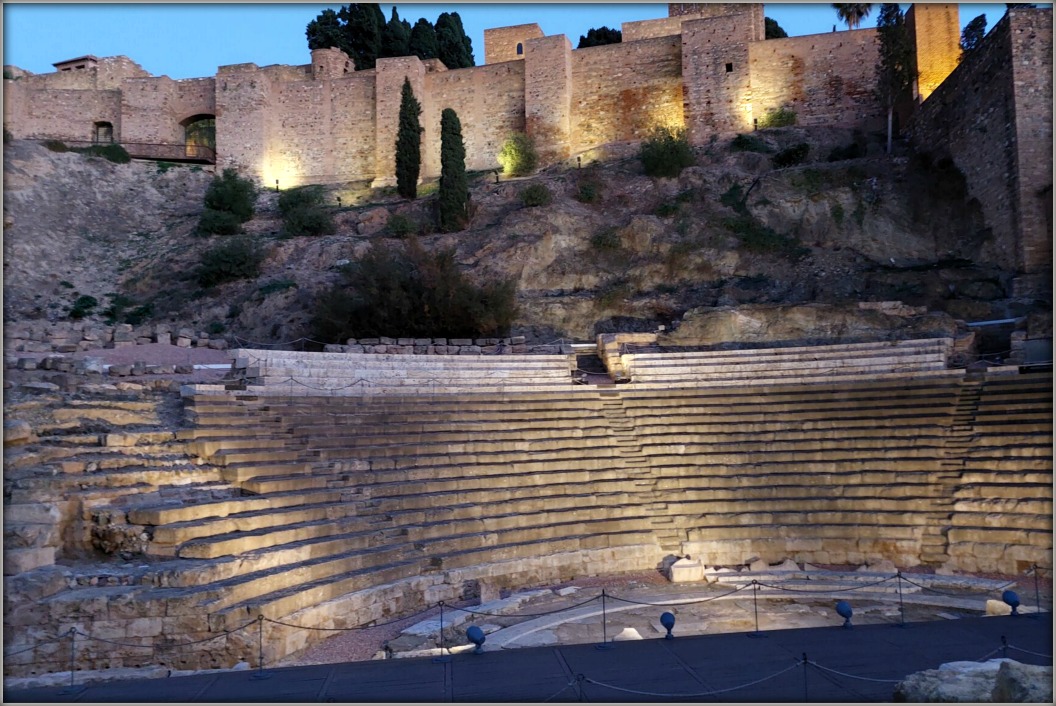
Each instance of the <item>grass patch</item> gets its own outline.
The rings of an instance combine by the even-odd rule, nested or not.
[[[677,177],[683,169],[694,164],[694,157],[685,128],[656,127],[642,143],[639,152],[645,173],[652,177],[670,178]]]
[[[69,147],[63,142],[58,140],[46,140],[41,143],[45,148],[53,152],[62,153],[69,151]]]
[[[117,164],[126,164],[131,161],[131,157],[125,148],[118,144],[107,144],[105,145],[94,145],[82,148],[75,148],[70,150],[84,155],[100,157]]]
[[[780,108],[780,109],[769,111],[763,118],[759,120],[758,127],[762,129],[784,127],[795,125],[797,121],[797,116],[795,112],[787,108]]]
[[[98,305],[97,298],[87,295],[81,295],[75,301],[69,312],[70,319],[80,319],[91,314]]]
[[[531,184],[523,189],[520,194],[522,202],[526,207],[536,207],[549,205],[552,201],[552,195],[550,190],[543,184]]]
[[[659,217],[664,218],[672,217],[678,213],[680,209],[679,203],[662,203],[655,209],[654,214]]]
[[[404,238],[419,232],[419,224],[412,219],[402,214],[391,214],[388,219],[386,225],[386,230],[389,236],[396,238]]]
[[[282,292],[292,288],[297,288],[298,286],[294,280],[288,278],[284,278],[264,284],[257,289],[262,298],[265,298],[272,294]]]
[[[723,221],[723,225],[740,240],[741,246],[745,250],[756,253],[784,255],[797,260],[810,252],[798,240],[779,234],[761,223],[753,217],[745,215],[741,215],[733,218],[728,218]]]

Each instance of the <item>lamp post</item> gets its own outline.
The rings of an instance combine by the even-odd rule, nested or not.
[[[275,190],[277,194],[279,191],[279,180],[280,179],[276,178],[275,183]]]

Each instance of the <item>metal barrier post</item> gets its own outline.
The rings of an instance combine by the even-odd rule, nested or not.
[[[759,631],[758,606],[758,592],[759,586],[757,580],[753,579],[751,584],[753,588],[753,607],[754,613],[755,631],[747,634],[747,637],[752,638],[763,638],[767,636]]]
[[[903,599],[901,570],[898,570],[896,574],[898,585],[900,616],[900,622],[895,627],[906,628],[905,619],[905,612]]]
[[[263,614],[258,614],[257,623],[258,621],[258,671],[250,678],[256,680],[261,680],[270,678],[270,673],[265,672],[264,667],[263,634],[264,617]]]
[[[1036,609],[1035,618],[1040,618],[1041,613],[1040,602],[1039,580],[1038,575],[1038,568],[1037,564],[1033,564],[1032,569],[1034,577],[1034,581],[1036,601]]]
[[[606,600],[607,596],[606,591],[604,587],[601,594],[603,622],[602,624],[603,630],[603,639],[602,643],[595,645],[595,648],[601,650],[609,649],[613,646],[607,641],[607,619]]]
[[[59,692],[62,695],[68,695],[77,694],[85,691],[88,687],[84,686],[75,686],[75,671],[76,637],[77,629],[74,627],[69,629],[68,634],[70,638],[70,655],[69,659],[70,679],[70,684]]]
[[[441,600],[438,603],[440,610],[439,646],[440,651],[440,655],[432,660],[435,663],[445,663],[450,661],[450,655],[445,654],[444,639],[444,610],[445,602]]]
[[[803,673],[803,689],[804,703],[809,703],[808,688],[808,660],[807,653],[802,653]]]
[[[1005,637],[1003,634],[1001,637],[1002,648],[1002,652],[1003,658],[1008,658],[1008,651],[1009,647],[1006,635]]]

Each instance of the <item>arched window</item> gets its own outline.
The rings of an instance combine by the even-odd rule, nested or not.
[[[113,127],[112,123],[105,121],[94,122],[93,138],[93,142],[98,143],[113,143]]]
[[[516,48],[516,54],[519,56],[523,55],[523,47],[522,43],[517,43]]]
[[[215,158],[216,139],[215,134],[215,115],[199,114],[186,119],[181,124],[184,128],[185,136],[186,156],[190,158],[200,158],[212,162]]]

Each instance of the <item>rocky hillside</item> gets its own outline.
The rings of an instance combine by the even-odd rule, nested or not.
[[[845,130],[786,128],[755,133],[770,152],[738,151],[724,141],[699,150],[698,163],[674,179],[650,179],[633,156],[571,169],[554,167],[527,179],[495,181],[494,174],[477,175],[471,185],[475,216],[466,232],[421,236],[425,248],[455,247],[459,263],[473,279],[510,278],[517,284],[519,316],[513,333],[537,342],[559,338],[588,339],[600,331],[675,329],[688,312],[750,304],[897,300],[970,321],[1026,314],[1035,303],[1011,300],[1011,273],[994,264],[1002,260],[976,208],[966,201],[962,177],[955,171],[914,155],[884,156],[876,143]],[[274,192],[262,191],[248,231],[266,242],[269,253],[261,277],[202,290],[193,276],[201,254],[224,236],[202,238],[193,233],[211,175],[202,168],[149,163],[114,164],[100,158],[52,152],[37,143],[15,141],[4,151],[4,321],[65,318],[82,294],[99,301],[89,318],[132,318],[228,332],[245,341],[268,343],[308,336],[314,299],[339,278],[340,264],[361,257],[375,240],[398,246],[385,229],[391,213],[428,222],[432,197],[406,202],[388,193],[350,186],[332,193],[338,232],[327,237],[282,239]],[[804,164],[774,170],[772,153],[806,141],[811,149]],[[548,206],[525,207],[520,194],[531,182],[545,185],[554,197]],[[868,156],[828,162],[832,150],[856,142]]]

